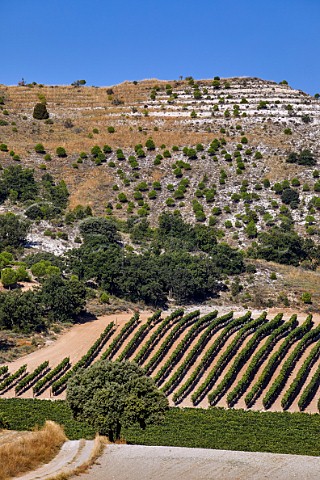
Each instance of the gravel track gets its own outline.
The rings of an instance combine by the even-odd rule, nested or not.
[[[59,452],[53,460],[37,469],[22,476],[18,477],[21,480],[42,480],[49,479],[57,475],[68,474],[78,467],[82,465],[89,460],[95,441],[81,440],[66,441]]]
[[[164,480],[260,480],[264,479],[281,480],[318,480],[320,476],[320,458],[304,456],[219,450],[195,449],[171,447],[151,447],[127,445],[108,445],[98,463],[91,468],[88,472],[80,476],[81,480]]]

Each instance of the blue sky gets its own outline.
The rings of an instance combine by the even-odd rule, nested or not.
[[[319,60],[320,36],[320,0],[223,0],[163,0],[159,1],[147,0],[46,0],[0,0],[1,27],[0,31],[1,59],[0,83],[14,85],[23,77],[29,82],[52,84],[68,84],[77,79],[85,79],[88,85],[110,85],[127,80],[138,80],[146,78],[174,79],[191,75],[195,78],[211,78],[215,76],[255,76],[275,81],[288,80],[290,85],[313,94],[320,91],[320,64]]]

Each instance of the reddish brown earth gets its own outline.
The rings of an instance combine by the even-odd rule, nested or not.
[[[9,371],[14,372],[22,365],[27,363],[29,373],[45,360],[49,360],[49,364],[51,368],[55,367],[64,357],[69,356],[72,364],[79,360],[88,350],[110,322],[115,322],[116,326],[115,331],[95,360],[99,359],[101,355],[126,323],[132,317],[132,313],[121,313],[102,317],[90,322],[73,326],[69,331],[63,334],[54,342],[36,351],[9,364]],[[271,407],[271,411],[282,411],[281,404],[281,399],[295,377],[299,369],[314,345],[313,342],[303,354],[293,370],[280,395]],[[238,329],[225,341],[217,355],[213,358],[210,366],[199,379],[194,388],[197,389],[204,381],[233,340],[239,331]],[[279,373],[283,364],[288,356],[297,345],[296,341],[288,352],[285,358],[280,362],[267,387],[261,394],[252,408],[256,410],[263,410],[262,399]],[[189,370],[175,391],[180,387],[199,364],[210,347],[224,329],[220,329],[212,337]],[[154,377],[164,364],[192,326],[188,326],[170,347],[152,374]],[[139,326],[151,316],[151,312],[141,312],[139,322],[115,354],[113,360],[117,359],[128,343],[134,336]],[[236,357],[245,347],[253,334],[250,334],[245,340],[229,363],[222,372],[218,380],[211,391],[220,383]],[[205,330],[202,330],[191,343],[182,357],[174,367],[165,381],[169,379],[179,367]],[[227,407],[226,396],[237,383],[245,372],[248,365],[247,362],[241,369],[227,392],[220,400],[217,405]],[[146,365],[170,334],[169,330],[159,338],[154,348],[142,365]],[[138,346],[137,350],[131,355],[130,360],[134,359],[139,350],[148,340],[160,323],[152,326],[145,337]],[[319,397],[317,393],[306,410],[309,414],[318,412],[317,402]],[[262,363],[249,388],[258,380],[270,356]],[[186,407],[193,406],[191,399],[192,391],[179,405]],[[309,382],[317,368],[319,361],[310,370],[305,386]],[[234,408],[245,408],[244,394]],[[289,411],[299,411],[298,406],[299,394]],[[50,388],[41,394],[39,398],[50,398]],[[14,387],[3,395],[3,397],[14,397]],[[32,397],[32,388],[21,395],[22,398]],[[268,318],[272,319],[279,311],[275,309],[269,311]],[[208,407],[208,401],[205,397],[198,406],[204,408]],[[300,324],[305,320],[306,314],[299,313],[298,318]],[[315,315],[313,319],[316,327],[320,322],[320,315]],[[288,320],[294,312],[288,310],[283,317]],[[278,349],[284,339],[282,339],[274,346],[274,351]],[[257,347],[254,353],[265,343],[265,337]],[[65,398],[64,392],[53,398]],[[239,317],[244,312],[236,312],[234,318]],[[169,400],[172,405],[173,392],[169,396]],[[208,313],[208,307],[204,307],[203,314]],[[253,312],[254,319],[261,312]],[[227,313],[222,308],[218,315]]]

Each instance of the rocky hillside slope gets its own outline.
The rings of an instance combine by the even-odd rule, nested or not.
[[[164,82],[148,80],[135,84],[127,82],[110,88],[43,86],[35,85],[16,87],[0,87],[0,95],[3,99],[2,112],[4,125],[0,127],[0,140],[18,155],[23,163],[50,171],[66,179],[72,191],[71,204],[89,203],[102,214],[106,202],[116,202],[118,194],[112,187],[117,184],[120,191],[128,194],[128,200],[133,200],[132,193],[140,181],[146,180],[151,191],[153,181],[160,181],[162,190],[155,199],[148,202],[152,211],[158,209],[171,194],[166,188],[169,183],[177,188],[181,179],[174,172],[172,165],[187,158],[182,151],[184,146],[193,147],[201,143],[205,150],[197,152],[197,158],[191,158],[186,170],[182,166],[182,176],[190,181],[187,198],[193,198],[199,183],[207,173],[209,186],[215,183],[217,192],[214,204],[229,204],[229,193],[238,191],[244,180],[250,181],[249,190],[254,189],[255,184],[267,177],[271,182],[299,177],[301,184],[309,181],[312,187],[313,178],[310,169],[286,164],[285,159],[288,152],[308,148],[317,156],[319,152],[318,137],[320,113],[320,103],[315,99],[286,85],[250,78],[233,78],[228,80]],[[106,156],[108,161],[97,167],[90,156],[77,163],[81,151],[90,154],[93,145],[102,147],[109,144],[114,151]],[[129,156],[135,156],[134,146],[142,143],[142,147],[150,136],[154,140],[156,149],[149,152],[144,148],[146,156],[138,158],[138,165],[130,166]],[[50,119],[46,121],[39,121],[32,118],[33,107],[39,100],[47,102]],[[224,148],[209,157],[207,150],[213,138],[223,138],[227,141]],[[244,135],[249,142],[243,145],[241,154],[244,165],[240,172],[234,159]],[[44,156],[35,152],[33,147],[41,142],[52,158],[52,162],[44,161]],[[67,157],[59,159],[54,152],[59,145],[66,149]],[[9,152],[0,152],[0,160],[3,166],[11,161]],[[155,157],[167,151],[172,155],[154,165]],[[116,148],[122,148],[126,161],[116,159]],[[219,184],[222,168],[227,176],[223,185]],[[182,213],[186,215],[190,209],[187,201],[185,206],[180,206]],[[208,215],[211,205],[204,203],[204,209]],[[262,154],[262,158],[254,158],[257,151]],[[263,205],[266,195],[259,193]],[[226,160],[224,150],[232,156]],[[171,151],[174,146],[180,147],[178,151]],[[114,128],[114,133],[107,132],[110,127]],[[118,216],[125,215],[119,208]],[[250,149],[252,154],[243,154]]]
[[[293,222],[298,233],[318,243],[318,228],[320,205],[319,156],[320,105],[319,100],[291,87],[284,81],[280,84],[255,78],[233,78],[196,81],[190,77],[179,81],[147,80],[139,82],[125,82],[119,85],[107,87],[49,86],[34,84],[22,86],[0,86],[0,145],[0,163],[2,167],[19,162],[25,166],[32,166],[39,178],[46,172],[66,181],[70,194],[70,209],[79,204],[91,206],[95,215],[109,214],[124,219],[129,217],[146,218],[152,226],[156,224],[159,213],[165,210],[179,211],[184,219],[192,223],[205,223],[214,227],[218,237],[233,246],[246,250],[256,238],[257,234],[285,221]],[[33,109],[37,102],[46,103],[50,118],[42,121],[33,118]],[[269,290],[275,290],[269,278],[271,270],[259,265],[260,278],[264,276]],[[298,154],[307,149],[312,158],[301,160]],[[57,156],[56,147],[64,147],[66,156]],[[43,153],[36,153],[35,146],[40,143],[44,146]],[[287,161],[291,152],[297,152],[292,164]],[[34,226],[33,234],[38,241],[39,231]],[[293,279],[292,272],[279,272]],[[56,251],[61,252],[64,248],[56,245]],[[76,235],[68,232],[72,240]]]

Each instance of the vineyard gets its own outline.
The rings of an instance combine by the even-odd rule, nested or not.
[[[319,412],[320,402],[318,393],[320,378],[320,326],[316,325],[311,315],[299,322],[296,314],[285,320],[281,313],[269,318],[266,312],[253,316],[250,311],[238,316],[231,312],[222,315],[215,311],[202,315],[199,310],[188,312],[178,309],[167,315],[159,310],[147,318],[136,313],[127,321],[117,323],[110,321],[95,341],[80,358],[73,359],[72,352],[65,351],[59,362],[51,365],[50,357],[39,362],[35,368],[28,368],[28,356],[15,370],[10,364],[0,366],[0,396],[4,398],[16,397],[23,398],[31,397],[60,399],[64,398],[68,380],[81,368],[86,368],[99,358],[122,361],[129,360],[138,363],[169,398],[171,405],[187,407],[197,406],[202,407],[214,406],[258,410]]]

